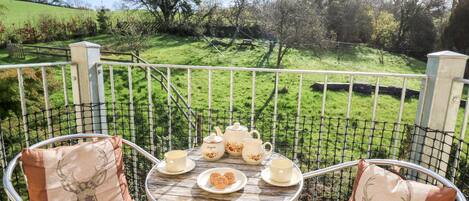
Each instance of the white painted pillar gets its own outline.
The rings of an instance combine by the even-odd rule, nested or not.
[[[425,95],[422,88],[419,99],[419,106],[423,104],[417,112],[416,124],[426,128],[442,131],[448,131],[453,132],[455,129],[460,102],[463,88],[463,84],[458,82],[452,82],[456,78],[462,78],[464,75],[465,67],[468,56],[450,51],[439,52],[428,54],[428,59],[426,73],[428,76],[427,86]],[[447,165],[449,162],[449,155],[451,148],[452,136],[447,136],[444,139],[445,143],[439,142],[442,138],[441,133],[428,132],[424,134],[422,133],[414,138],[411,159],[415,162],[420,162],[421,165],[434,168],[439,169],[439,174],[443,175],[446,173]]]
[[[78,132],[100,132],[107,135],[107,128],[105,103],[104,84],[102,67],[96,63],[100,61],[100,45],[84,41],[82,42],[74,43],[69,45],[71,52],[71,60],[73,64],[71,69],[73,96],[74,105],[79,105],[74,108],[77,110],[76,116],[77,120]],[[88,107],[83,108],[79,106],[81,104],[86,104],[86,106],[92,106],[92,112],[89,112],[90,108]],[[81,114],[82,109],[86,111]]]

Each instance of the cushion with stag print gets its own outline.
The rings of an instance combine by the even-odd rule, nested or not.
[[[119,136],[92,142],[85,142],[71,146],[64,146],[48,149],[23,149],[21,159],[25,175],[27,179],[29,196],[31,201],[39,200],[43,201],[74,200],[107,201],[111,200],[122,201],[127,201],[132,200],[128,191],[128,185],[124,173],[124,169],[122,155],[122,139]]]
[[[404,178],[397,174],[372,164],[373,165],[368,164],[365,160],[361,160],[358,165],[358,169],[352,193],[352,196],[349,201],[426,201],[454,201],[456,197],[456,192],[454,189],[445,187],[439,187],[414,181],[406,180]]]

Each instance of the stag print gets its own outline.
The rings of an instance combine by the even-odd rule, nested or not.
[[[107,177],[107,173],[106,164],[108,164],[108,159],[106,155],[105,151],[97,146],[93,146],[93,149],[98,151],[99,155],[97,157],[97,161],[102,165],[97,165],[94,169],[94,174],[88,180],[84,181],[79,181],[75,176],[73,171],[67,175],[62,168],[67,164],[64,161],[66,155],[61,158],[58,162],[56,171],[60,179],[61,185],[64,190],[70,192],[75,193],[77,201],[97,201],[96,192],[97,187],[103,184]]]
[[[371,177],[367,180],[366,180],[364,188],[362,201],[371,201],[373,200],[373,196],[371,195],[369,195],[369,190],[368,188],[376,184],[375,183],[376,178],[373,176]]]

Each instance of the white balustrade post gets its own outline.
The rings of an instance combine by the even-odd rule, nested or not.
[[[454,132],[456,124],[459,107],[463,89],[463,84],[458,82],[452,82],[456,78],[462,78],[464,75],[465,67],[468,56],[450,51],[442,51],[426,55],[428,56],[426,73],[428,77],[426,89],[422,88],[419,99],[419,109],[417,112],[416,124],[426,128],[442,131]],[[421,165],[437,169],[439,174],[444,175],[446,171],[449,161],[449,154],[451,150],[452,138],[452,132],[443,138],[442,133],[429,132],[425,133],[421,132],[413,140],[411,159],[415,162],[420,162]]]
[[[73,96],[73,100],[75,105],[77,126],[77,132],[100,132],[107,135],[107,128],[104,92],[103,70],[101,66],[96,63],[100,61],[100,45],[84,41],[82,42],[74,43],[69,45],[71,52],[71,60],[73,64],[71,69]],[[87,104],[91,104],[92,112]],[[82,107],[84,103],[86,107]]]

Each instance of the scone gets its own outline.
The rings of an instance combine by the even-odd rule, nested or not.
[[[227,178],[228,182],[228,185],[234,184],[236,181],[236,180],[235,176],[233,172],[225,172],[223,176]]]
[[[213,186],[214,185],[216,189],[220,189],[220,190],[225,188],[228,184],[228,179],[224,176],[217,176],[219,177],[215,177]]]
[[[220,173],[214,172],[210,174],[210,184],[214,186],[215,186],[215,182],[216,178],[222,176]]]

